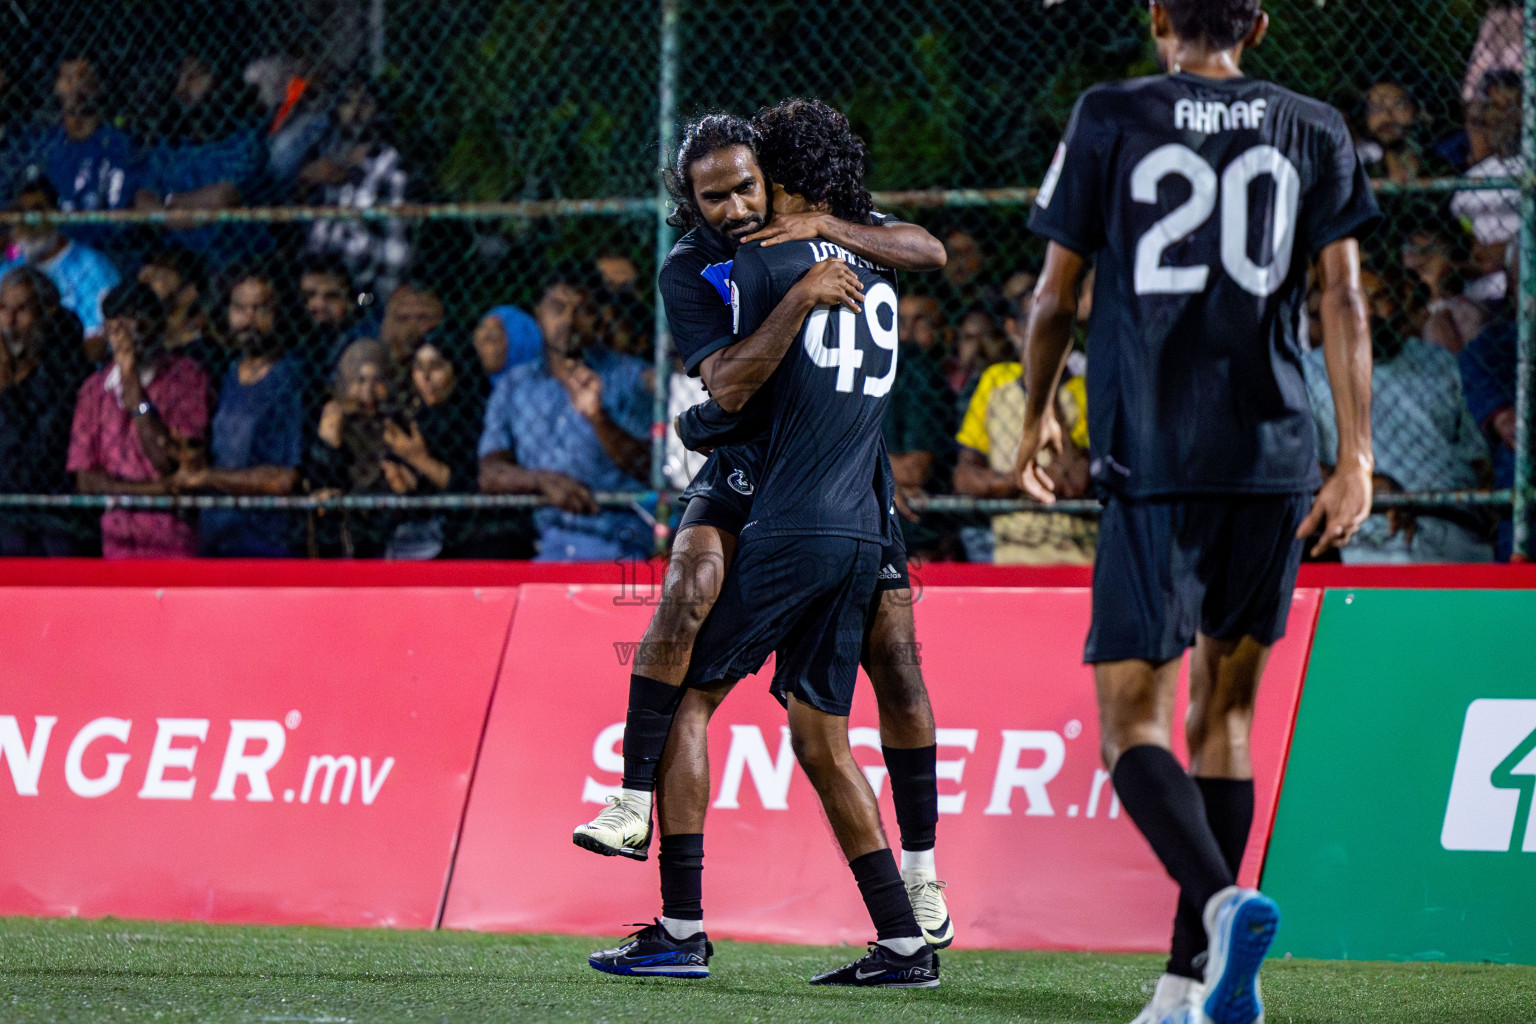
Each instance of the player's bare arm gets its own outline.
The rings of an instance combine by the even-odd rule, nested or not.
[[[882,225],[862,225],[842,220],[824,212],[808,211],[796,213],[778,213],[767,227],[747,237],[744,241],[759,241],[766,247],[785,242],[820,238],[837,244],[876,263],[902,271],[923,272],[940,270],[946,265],[947,257],[942,243],[921,226],[903,223],[890,223]]]
[[[1079,283],[1086,268],[1085,257],[1053,241],[1048,247],[1045,265],[1038,283],[1028,325],[1024,361],[1026,408],[1023,431],[1015,469],[1021,486],[1030,497],[1047,505],[1056,501],[1056,484],[1046,468],[1065,457],[1065,444],[1054,400],[1070,349],[1072,328],[1076,315]]]
[[[1323,347],[1339,430],[1339,447],[1336,467],[1318,495],[1309,514],[1298,529],[1298,537],[1306,539],[1321,528],[1323,533],[1311,552],[1315,556],[1349,543],[1371,512],[1374,465],[1371,430],[1371,387],[1372,359],[1366,296],[1360,280],[1359,244],[1348,237],[1325,247],[1318,256],[1322,288]]]
[[[700,375],[711,394],[726,412],[738,412],[772,375],[813,309],[818,305],[843,306],[858,313],[865,297],[856,273],[842,260],[826,260],[807,272],[751,335],[710,355],[700,366]]]

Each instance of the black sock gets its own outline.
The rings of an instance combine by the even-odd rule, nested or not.
[[[683,687],[669,685],[641,675],[632,675],[623,744],[624,769],[622,787],[628,789],[654,791],[656,773],[677,708],[684,694]]]
[[[922,938],[922,933],[917,923],[893,854],[889,849],[881,849],[855,859],[849,864],[876,930],[877,940],[900,938]]]
[[[1170,875],[1201,909],[1214,893],[1233,884],[1234,875],[1227,865],[1207,820],[1199,789],[1169,750],[1153,745],[1139,745],[1122,752],[1113,772],[1113,784],[1123,806]]]
[[[936,843],[937,804],[936,767],[936,746],[911,749],[896,749],[882,746],[882,751],[888,771],[903,851],[918,852],[932,850]]]
[[[1254,786],[1253,781],[1196,777],[1194,781],[1202,796],[1208,823],[1230,871],[1236,877],[1245,852],[1254,814]],[[1203,963],[1199,962],[1208,945],[1202,918],[1203,904],[1198,905],[1181,890],[1174,925],[1168,973],[1203,980]]]
[[[677,834],[661,836],[658,861],[664,917],[702,922],[702,868],[704,835],[700,834]],[[674,936],[680,939],[690,936]]]

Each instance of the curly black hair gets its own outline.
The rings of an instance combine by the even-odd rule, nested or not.
[[[1236,46],[1244,40],[1252,30],[1260,12],[1261,0],[1157,0],[1170,16],[1175,33],[1183,40],[1202,41],[1217,49],[1226,50]]]
[[[792,194],[799,195],[816,205],[826,205],[834,217],[854,223],[868,224],[874,203],[863,181],[867,168],[866,148],[841,112],[816,99],[791,98],[759,111],[752,123],[759,137],[758,158],[767,178]]]
[[[716,151],[734,146],[746,146],[756,157],[759,146],[758,135],[750,121],[725,113],[712,113],[696,119],[685,126],[674,165],[662,171],[663,182],[674,208],[666,221],[669,225],[682,230],[691,230],[703,221],[695,201],[692,173],[693,163]]]

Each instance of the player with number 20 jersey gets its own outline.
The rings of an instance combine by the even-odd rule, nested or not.
[[[1122,804],[1181,890],[1168,968],[1136,1024],[1258,1024],[1265,1018],[1257,977],[1279,919],[1272,899],[1235,883],[1253,821],[1255,797],[1249,739],[1257,687],[1271,647],[1285,632],[1304,536],[1323,525],[1318,551],[1347,542],[1369,511],[1372,467],[1369,418],[1370,352],[1357,240],[1380,216],[1342,115],[1323,104],[1241,73],[1243,50],[1261,42],[1270,23],[1258,0],[1152,0],[1152,32],[1165,75],[1098,86],[1082,95],[1040,192],[1030,228],[1050,241],[1028,329],[1026,414],[1017,469],[1026,492],[1053,501],[1053,484],[1040,472],[1060,447],[1060,427],[1041,395],[1055,394],[1080,278],[1091,258],[1097,271],[1088,342],[1088,400],[1092,476],[1104,498],[1085,660],[1095,665],[1103,756]],[[1320,477],[1297,332],[1311,266],[1316,262],[1323,297],[1323,341],[1336,408],[1345,409],[1338,468],[1325,485]],[[1190,647],[1187,773],[1171,751],[1174,698],[1184,651]]]

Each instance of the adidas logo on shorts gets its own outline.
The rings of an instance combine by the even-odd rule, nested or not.
[[[878,579],[883,580],[898,580],[902,578],[901,572],[895,568],[893,564],[888,563],[878,572]]]

